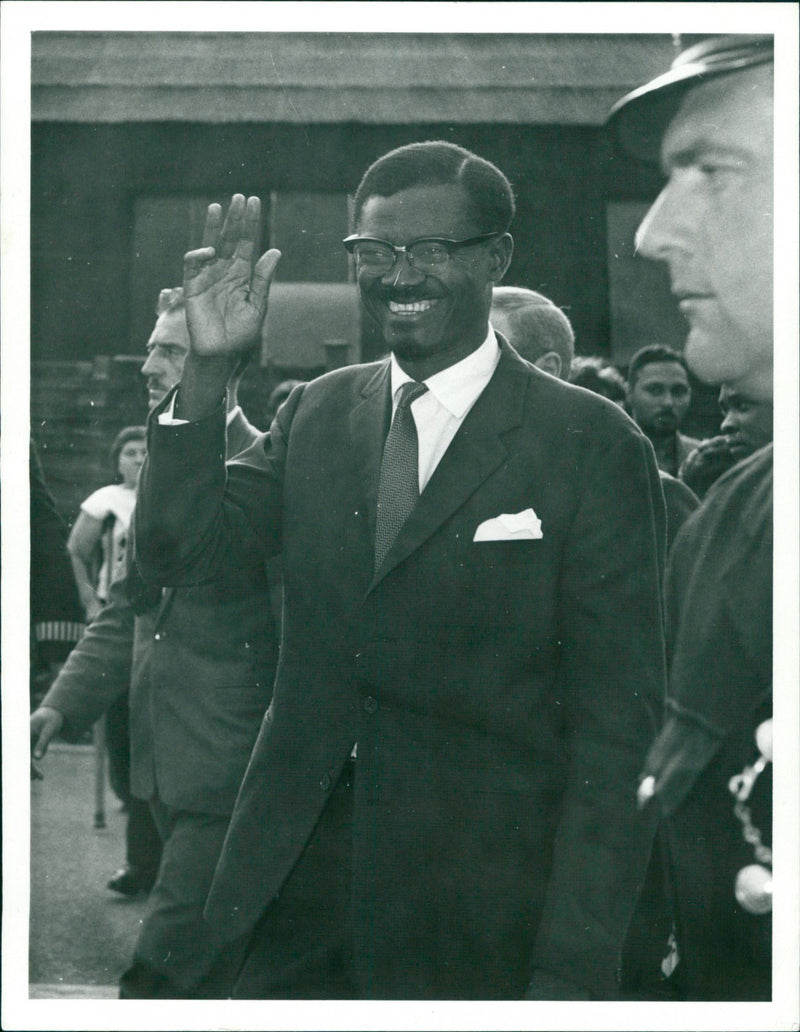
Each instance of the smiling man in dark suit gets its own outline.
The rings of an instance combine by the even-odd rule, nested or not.
[[[664,513],[652,448],[620,408],[541,373],[524,362],[488,326],[492,292],[511,262],[513,199],[507,179],[493,165],[450,143],[428,142],[391,151],[368,169],[355,197],[355,234],[347,239],[363,302],[381,329],[391,359],[336,371],[292,392],[266,437],[226,466],[221,460],[225,382],[237,355],[259,332],[277,251],[257,258],[258,199],[235,196],[224,222],[218,205],[210,206],[203,248],[186,256],[185,279],[191,346],[181,385],[152,423],[136,524],[138,560],[147,578],[193,584],[250,554],[255,560],[282,548],[285,583],[284,628],[275,692],[239,796],[205,916],[230,937],[253,930],[237,997],[478,998],[605,999],[615,997],[620,947],[651,847],[652,827],[635,816],[634,785],[664,684],[661,589]]]

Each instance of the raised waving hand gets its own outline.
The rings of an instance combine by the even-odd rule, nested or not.
[[[260,198],[234,194],[224,220],[220,204],[209,204],[204,230],[202,247],[184,256],[184,291],[192,351],[198,358],[233,358],[249,350],[259,338],[266,313],[269,288],[281,252],[273,249],[258,257],[260,238]]]

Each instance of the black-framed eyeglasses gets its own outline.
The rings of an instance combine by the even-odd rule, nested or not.
[[[357,267],[376,274],[384,274],[392,269],[399,254],[405,254],[410,265],[424,271],[431,271],[447,263],[455,251],[489,241],[501,234],[492,232],[461,240],[435,237],[420,238],[404,246],[395,245],[386,240],[366,236],[352,235],[343,240],[344,247],[354,257]]]

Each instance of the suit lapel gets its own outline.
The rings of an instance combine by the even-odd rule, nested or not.
[[[411,554],[469,499],[474,492],[504,461],[508,453],[502,434],[521,424],[524,400],[529,381],[525,365],[505,343],[501,341],[501,358],[496,371],[457,432],[421,495],[417,506],[400,532],[382,567],[373,580],[370,590],[391,570]],[[380,453],[378,459],[378,472],[380,468]]]
[[[362,390],[362,399],[352,410],[349,420],[353,452],[363,487],[371,538],[374,543],[378,488],[383,448],[391,417],[389,378],[390,366],[388,360],[378,370]]]

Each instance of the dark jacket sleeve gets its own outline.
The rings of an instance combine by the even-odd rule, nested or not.
[[[554,986],[573,984],[593,998],[614,999],[623,940],[644,876],[655,830],[653,818],[636,813],[635,798],[637,779],[663,707],[666,679],[662,596],[665,531],[664,503],[652,448],[639,434],[628,433],[600,459],[585,489],[565,551],[560,593],[562,658],[558,681],[568,746],[568,771],[545,910],[536,945],[530,998],[553,998]]]
[[[223,405],[203,420],[174,426],[159,425],[158,416],[169,404],[172,394],[151,414],[148,431],[148,457],[140,477],[134,521],[137,568],[147,582],[169,586],[192,586],[211,580],[232,566],[239,566],[277,554],[280,549],[280,520],[282,477],[288,429],[303,389],[298,387],[281,409],[268,434],[261,435],[252,446],[225,464],[225,410]]]
[[[41,704],[59,710],[65,718],[62,734],[68,741],[91,727],[113,702],[128,691],[131,675],[134,625],[134,614],[126,598],[124,577],[112,582],[108,602],[95,621],[90,624],[81,640],[72,651]]]

